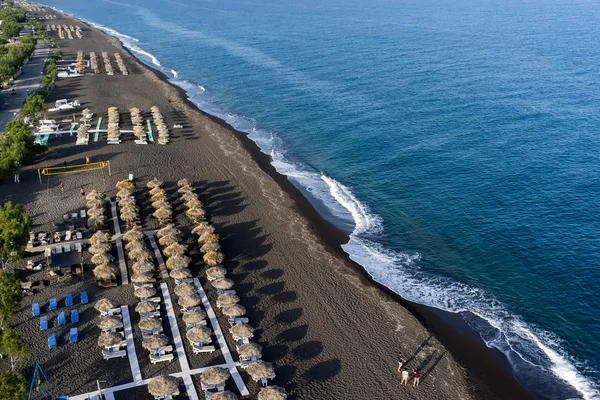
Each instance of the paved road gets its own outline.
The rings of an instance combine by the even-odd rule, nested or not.
[[[29,62],[24,68],[21,74],[16,80],[13,86],[16,91],[16,95],[11,94],[11,87],[0,91],[0,131],[4,131],[6,124],[15,118],[16,114],[23,104],[28,94],[38,88],[41,82],[42,74],[46,59],[48,58],[51,48],[51,44],[45,41],[39,40],[35,50]]]

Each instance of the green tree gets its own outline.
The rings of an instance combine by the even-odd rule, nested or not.
[[[0,266],[5,272],[9,261],[14,261],[21,260],[25,254],[25,248],[27,243],[32,222],[30,217],[25,213],[23,205],[14,205],[9,200],[0,209]],[[11,282],[11,276],[15,279],[14,275],[8,275],[0,274],[0,291],[6,285]],[[0,299],[0,307],[3,307],[2,303],[4,299]]]
[[[17,36],[21,29],[21,25],[17,22],[7,21],[3,21],[2,25],[0,26],[2,31],[2,38],[7,39],[5,40],[11,39],[16,36]]]
[[[63,54],[61,50],[59,49],[55,49],[51,57],[56,61],[61,59],[63,58]]]
[[[14,308],[22,298],[20,282],[16,274],[2,271],[0,271],[0,329],[8,329],[8,320],[13,314]],[[0,351],[1,349],[2,337],[0,337]]]
[[[26,101],[20,112],[23,117],[27,117],[31,122],[35,121],[43,112],[47,111],[47,107],[44,102],[44,98],[39,95],[29,95]]]
[[[0,354],[10,357],[11,369],[13,372],[28,355],[28,350],[23,338],[7,327],[3,329],[0,339]]]
[[[34,138],[26,124],[21,121],[11,121],[6,126],[7,132],[2,136],[0,136],[0,176],[5,176],[17,170],[22,165],[31,157],[46,150],[46,147],[35,143]]]
[[[0,400],[23,400],[27,399],[28,393],[27,382],[25,378],[22,374],[12,371],[7,371],[0,374]]]

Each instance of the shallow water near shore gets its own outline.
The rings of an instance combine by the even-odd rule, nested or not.
[[[324,215],[352,237],[344,249],[378,281],[410,300],[461,314],[488,344],[505,353],[519,380],[540,398],[598,398],[600,356],[597,289],[599,285],[598,194],[598,82],[595,71],[600,55],[592,40],[600,29],[594,4],[582,2],[537,1],[494,4],[354,0],[345,2],[233,1],[170,2],[162,1],[91,1],[83,3],[56,0],[44,2],[93,23],[120,38],[140,59],[170,75],[200,108],[247,132],[272,159],[275,167],[295,182]]]

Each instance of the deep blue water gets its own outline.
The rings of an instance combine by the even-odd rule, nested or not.
[[[127,35],[120,38],[143,59],[172,75],[200,107],[247,131],[272,158],[274,165],[302,187],[324,214],[353,237],[344,248],[376,278],[408,299],[459,313],[480,332],[485,342],[506,353],[519,379],[539,396],[552,399],[597,398],[600,379],[599,266],[600,164],[599,155],[600,45],[600,9],[597,2],[565,0],[516,1],[370,0],[161,1],[157,0],[89,1],[45,0],[47,4]]]

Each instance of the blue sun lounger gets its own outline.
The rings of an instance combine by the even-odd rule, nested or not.
[[[40,316],[40,330],[44,330],[48,329],[48,323],[47,318],[46,316],[42,316],[41,318]]]
[[[88,297],[87,293],[86,291],[82,291],[81,294],[81,303],[83,304],[87,304],[89,300]]]
[[[77,309],[73,309],[75,310],[71,310],[71,321],[72,323],[76,323],[79,322],[78,311]]]
[[[32,310],[33,316],[39,316],[40,314],[40,308],[38,303],[33,303],[32,306]]]
[[[58,315],[58,319],[57,317],[58,323],[60,325],[64,325],[66,322],[64,312],[60,312]]]
[[[56,310],[57,306],[57,303],[55,298],[51,298],[49,301],[49,309],[52,311]]]
[[[71,294],[67,294],[65,298],[65,306],[68,307],[72,306],[73,304],[73,299]]]
[[[73,343],[77,342],[78,338],[78,333],[77,328],[71,328],[70,331],[70,342]]]
[[[56,347],[57,343],[56,344],[56,339],[54,333],[50,333],[49,335],[48,333],[48,345],[49,349],[52,349]]]

